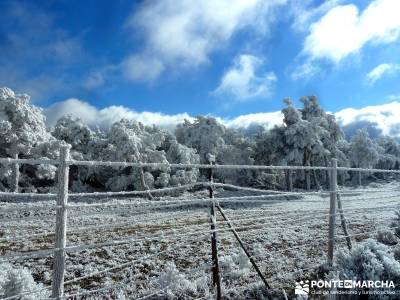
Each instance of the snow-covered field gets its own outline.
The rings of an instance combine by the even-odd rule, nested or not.
[[[211,255],[209,207],[205,204],[192,204],[184,200],[207,197],[207,190],[172,198],[165,197],[151,206],[147,199],[85,199],[78,204],[108,203],[104,206],[72,208],[68,210],[67,246],[82,245],[94,245],[114,241],[115,245],[68,252],[66,275],[66,295],[114,285],[122,285],[100,292],[121,299],[123,294],[130,298],[163,299],[166,293],[155,293],[163,288],[167,294],[187,299],[210,298],[214,292],[210,290],[211,275],[210,271]],[[251,199],[256,194],[249,192],[225,191],[219,188],[215,194],[226,213],[234,225],[273,288],[284,288],[289,296],[293,296],[295,280],[315,278],[318,265],[326,261],[328,226],[329,194],[304,194]],[[54,247],[54,234],[55,210],[42,208],[55,202],[0,203],[0,254],[5,255]],[[393,182],[366,187],[364,192],[358,192],[347,189],[343,190],[342,201],[352,241],[359,241],[375,234],[381,228],[386,228],[394,217],[394,211],[400,208],[400,183]],[[257,287],[262,287],[262,283],[222,218],[217,212],[219,244],[219,256],[223,286],[223,295],[231,299],[254,298]],[[45,258],[34,258],[16,261],[14,265],[28,267],[37,282],[51,286],[52,255]],[[346,246],[339,216],[337,216],[337,248]],[[16,212],[8,209],[27,206],[29,210]],[[222,197],[239,197],[232,204]],[[178,200],[183,200],[179,205],[169,205]],[[100,293],[84,297],[98,297]],[[94,276],[76,280],[90,274]]]

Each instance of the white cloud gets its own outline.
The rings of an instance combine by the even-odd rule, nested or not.
[[[366,75],[366,79],[367,83],[372,85],[373,84],[383,76],[385,75],[392,74],[400,72],[400,65],[383,63],[379,65],[373,69]]]
[[[173,130],[177,124],[181,123],[186,119],[192,121],[195,119],[187,113],[175,114],[170,115],[157,112],[137,112],[129,108],[121,106],[112,106],[101,109],[99,109],[82,100],[72,98],[61,102],[58,102],[43,110],[47,118],[47,125],[54,125],[59,118],[64,115],[70,115],[81,118],[87,124],[92,127],[98,126],[103,129],[109,128],[113,123],[118,121],[123,118],[136,120],[148,125],[156,125],[169,130]],[[397,97],[397,101],[382,105],[368,106],[360,109],[348,108],[339,111],[334,114],[340,125],[354,127],[354,128],[368,126],[377,130],[384,134],[400,138],[400,95],[391,97],[393,98]],[[269,129],[276,125],[282,124],[284,118],[279,110],[274,112],[270,112],[246,114],[233,118],[226,118],[216,117],[220,122],[229,128],[242,129],[253,129],[259,126]]]
[[[398,94],[392,94],[388,96],[388,100],[391,101],[399,101],[400,103],[400,93]]]
[[[344,109],[334,114],[339,123],[344,126],[355,123],[360,122],[373,124],[377,129],[381,130],[384,135],[400,136],[400,102],[395,101],[390,103],[381,105],[369,106],[359,109],[350,108]]]
[[[192,120],[194,119],[185,113],[170,115],[157,112],[138,112],[123,106],[110,106],[102,109],[98,109],[86,102],[78,99],[72,98],[61,102],[57,102],[44,110],[47,120],[47,124],[51,126],[55,124],[59,118],[65,115],[70,115],[82,119],[82,121],[92,127],[100,126],[100,128],[107,129],[114,123],[122,119],[123,118],[136,120],[146,125],[151,125],[155,124],[166,129],[173,129],[178,123],[183,122],[185,119]]]
[[[215,94],[224,95],[231,95],[240,101],[245,101],[251,98],[270,95],[272,87],[277,80],[276,75],[272,72],[267,72],[267,73],[258,75],[257,70],[261,68],[263,64],[263,60],[251,55],[241,55],[236,58],[232,67],[225,72],[218,87],[214,92]]]
[[[400,35],[400,19],[399,15],[400,7],[400,1],[396,0],[374,0],[361,12],[354,4],[336,6],[330,10],[319,20],[311,25],[309,35],[305,38],[303,53],[307,55],[312,59],[319,59],[326,58],[337,63],[350,54],[358,53],[365,45],[369,44],[373,45],[384,44],[396,41]]]
[[[314,0],[291,0],[290,11],[293,16],[293,21],[292,28],[296,31],[301,31],[299,32],[307,31],[309,27],[310,23],[321,17],[323,15],[328,11],[342,2],[344,0],[328,0],[324,1],[318,6],[314,6]]]
[[[196,2],[185,0],[158,0],[143,4],[140,8],[127,19],[127,28],[143,35],[144,46],[140,53],[133,54],[132,59],[125,60],[122,64],[122,68],[135,71],[125,73],[130,80],[153,80],[160,75],[162,71],[168,68],[174,71],[178,69],[193,68],[209,62],[209,55],[216,50],[225,46],[236,32],[249,27],[260,33],[267,33],[267,23],[273,21],[272,11],[278,6],[284,4],[288,0],[272,0],[268,1],[256,0],[205,0]]]
[[[88,89],[94,89],[98,87],[103,85],[105,82],[105,73],[101,71],[96,71],[89,74],[89,75],[83,84],[84,87]]]
[[[136,120],[146,125],[156,125],[169,130],[173,130],[177,124],[181,123],[186,119],[192,122],[195,118],[186,113],[174,114],[170,115],[157,112],[137,112],[129,108],[122,106],[112,106],[99,109],[84,101],[74,98],[55,103],[49,107],[44,109],[48,125],[51,126],[55,125],[58,119],[63,116],[68,115],[79,118],[85,123],[92,127],[98,126],[103,129],[109,128],[113,123],[118,121],[123,118]],[[242,115],[234,118],[223,118],[217,117],[218,120],[226,126],[231,128],[242,129],[254,128],[258,126],[262,126],[266,128],[272,128],[274,125],[281,124],[283,119],[280,111],[275,112],[258,113]]]
[[[122,70],[125,77],[126,78],[133,81],[141,81],[145,82],[147,81],[151,82],[158,78],[164,69],[165,68],[163,62],[154,57],[148,57],[141,55],[133,55],[125,59],[121,64]]]
[[[318,73],[321,69],[315,62],[311,61],[308,61],[304,63],[303,64],[296,67],[294,69],[290,76],[291,76],[292,80],[296,81],[297,80],[305,80],[309,79]]]
[[[241,128],[245,129],[254,127],[261,126],[267,129],[272,129],[275,125],[279,125],[283,123],[283,114],[279,111],[275,111],[277,112],[272,112],[258,113],[241,115],[235,118],[231,119],[220,119],[223,124],[228,127],[237,129],[241,129]]]

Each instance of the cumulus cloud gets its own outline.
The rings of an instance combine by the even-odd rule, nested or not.
[[[153,80],[159,76],[163,70],[169,68],[174,70],[195,67],[209,62],[209,55],[226,44],[236,32],[246,28],[251,28],[257,32],[264,34],[267,30],[267,22],[271,22],[273,9],[283,4],[288,0],[273,0],[269,1],[255,0],[223,0],[219,1],[207,0],[194,2],[185,0],[158,0],[145,3],[129,17],[125,26],[130,30],[141,33],[143,37],[144,46],[141,52],[132,54],[132,56],[122,62],[122,68],[127,78],[136,81]]]
[[[63,116],[68,115],[81,119],[85,123],[92,127],[99,127],[103,129],[107,129],[114,123],[124,118],[136,120],[146,125],[152,125],[154,124],[166,129],[172,130],[177,124],[183,122],[185,119],[190,120],[194,119],[186,113],[171,115],[155,112],[138,112],[123,106],[110,106],[102,109],[98,109],[86,102],[75,98],[71,98],[54,104],[44,110],[47,120],[47,124],[51,126],[55,125],[58,119]]]
[[[290,11],[293,16],[293,20],[292,27],[293,30],[303,32],[308,30],[310,23],[315,21],[318,17],[319,18],[332,8],[340,4],[344,0],[329,0],[323,1],[320,5],[316,6],[313,0],[291,0]]]
[[[303,53],[313,59],[327,59],[337,63],[347,56],[358,52],[367,44],[374,45],[391,43],[399,39],[400,33],[400,19],[398,13],[400,10],[400,1],[396,0],[375,0],[370,3],[361,13],[355,4],[339,5],[331,9],[320,19],[310,26],[310,34],[305,38]]]
[[[321,69],[315,62],[311,61],[307,61],[301,65],[295,67],[293,71],[290,76],[292,80],[296,81],[301,79],[306,80],[311,78],[315,75],[321,71]]]
[[[177,124],[181,123],[185,120],[193,121],[195,118],[186,113],[174,114],[170,115],[157,112],[137,112],[129,108],[122,106],[111,106],[99,109],[84,101],[75,98],[71,98],[64,101],[58,102],[44,109],[44,113],[46,116],[47,125],[54,126],[59,118],[66,115],[70,115],[76,118],[80,118],[85,123],[92,127],[99,127],[103,129],[109,128],[113,123],[118,121],[123,118],[136,120],[146,125],[156,125],[168,130],[173,130]],[[242,115],[235,118],[216,118],[227,127],[239,129],[246,129],[255,128],[262,126],[265,128],[272,128],[274,125],[282,123],[282,116],[280,112],[259,113]]]
[[[127,79],[134,81],[138,81],[149,82],[153,81],[158,78],[164,69],[164,64],[160,60],[155,57],[147,57],[143,55],[132,55],[124,60],[121,64],[122,68],[123,74]]]
[[[221,123],[230,128],[232,128],[247,131],[257,129],[258,127],[262,127],[266,129],[272,129],[275,125],[279,125],[283,123],[283,114],[279,111],[274,112],[270,112],[249,114],[241,115],[235,118],[231,119],[220,119]]]
[[[379,65],[373,69],[366,75],[366,79],[367,83],[372,85],[377,81],[383,77],[381,76],[398,73],[400,72],[400,65],[383,63]]]
[[[245,101],[252,98],[260,96],[266,96],[270,95],[274,84],[277,80],[276,75],[272,72],[267,72],[263,74],[257,74],[257,72],[263,65],[263,61],[255,56],[249,55],[241,55],[236,58],[232,67],[225,72],[218,87],[214,92],[215,94],[222,95],[229,95],[233,96],[240,101]]]
[[[400,137],[400,132],[399,127],[400,121],[400,102],[395,101],[390,103],[381,105],[369,106],[360,109],[348,108],[335,113],[335,117],[342,126],[348,126],[350,125],[357,128],[368,127],[374,128],[379,131],[383,134],[398,137]]]
[[[146,125],[156,125],[168,130],[174,130],[175,126],[185,120],[193,121],[195,118],[186,113],[176,114],[165,114],[158,112],[138,112],[123,106],[111,106],[99,109],[84,101],[72,98],[54,104],[44,110],[47,120],[48,126],[53,126],[62,115],[71,115],[79,118],[92,127],[99,127],[103,129],[109,128],[113,123],[118,121],[123,118],[136,120],[141,122]],[[387,104],[363,107],[359,109],[347,108],[334,113],[337,121],[344,129],[348,137],[358,129],[366,127],[373,136],[377,136],[382,134],[400,138],[400,96],[397,100]],[[228,127],[242,130],[248,132],[252,132],[257,128],[261,126],[270,130],[273,126],[282,124],[283,117],[280,111],[239,115],[233,118],[217,118],[221,123]]]

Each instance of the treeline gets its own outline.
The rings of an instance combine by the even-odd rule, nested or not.
[[[296,108],[289,99],[284,100],[286,106],[282,111],[284,117],[282,125],[266,130],[260,127],[256,134],[247,136],[236,130],[224,126],[214,118],[199,116],[192,122],[188,121],[178,125],[174,133],[152,126],[146,126],[133,120],[121,120],[115,123],[106,131],[91,128],[78,119],[68,116],[62,117],[53,128],[47,128],[42,111],[30,102],[29,96],[16,94],[8,88],[0,88],[0,157],[58,159],[60,143],[67,143],[71,145],[71,157],[76,160],[88,160],[191,164],[198,163],[208,164],[211,160],[218,164],[239,164],[311,166],[328,166],[332,158],[338,159],[339,166],[371,168],[399,169],[400,153],[400,145],[392,138],[384,136],[377,139],[371,139],[366,130],[359,130],[348,142],[333,116],[323,110],[314,96],[301,98],[302,108]],[[70,190],[75,191],[101,191],[142,190],[146,188],[158,188],[181,185],[203,180],[206,175],[196,169],[175,169],[167,167],[161,169],[144,168],[144,182],[137,168],[127,167],[116,168],[95,166],[70,166]],[[322,171],[304,172],[261,171],[239,170],[232,171],[220,170],[215,174],[216,181],[263,188],[285,189],[288,185],[299,188],[319,188],[327,184],[328,174]],[[47,192],[54,188],[57,168],[51,165],[21,165],[20,170],[19,191]],[[0,191],[12,190],[13,178],[12,169],[8,166],[0,165]],[[340,176],[342,183],[356,184],[363,180],[362,176],[341,171]]]

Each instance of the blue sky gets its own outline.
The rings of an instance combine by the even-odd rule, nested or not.
[[[30,95],[36,105],[53,108],[54,115],[77,111],[79,106],[96,112],[114,106],[121,106],[118,113],[157,112],[170,116],[186,113],[191,116],[199,114],[210,114],[226,119],[262,112],[273,112],[282,109],[282,99],[288,97],[296,101],[303,95],[317,95],[326,110],[336,112],[349,107],[360,109],[366,106],[383,104],[400,99],[400,50],[400,0],[349,1],[273,0],[268,1],[256,0],[201,0],[197,2],[181,0],[129,1],[66,1],[5,1],[0,1],[0,84]]]

